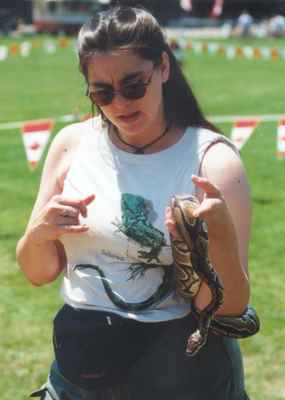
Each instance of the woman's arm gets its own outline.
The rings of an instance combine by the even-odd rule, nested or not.
[[[201,203],[196,215],[207,221],[208,226],[209,244],[209,257],[224,286],[224,302],[217,314],[232,315],[238,315],[243,312],[249,301],[248,254],[251,220],[251,205],[250,190],[243,165],[238,155],[227,145],[223,143],[216,143],[206,153],[201,166],[201,177],[193,177],[193,181],[197,188]],[[209,289],[206,284],[202,284],[201,288],[195,300],[198,308],[203,309],[209,302],[211,297]]]
[[[87,205],[94,199],[93,195],[85,198],[73,200],[62,196],[63,181],[67,172],[76,148],[78,144],[76,130],[71,126],[62,130],[55,138],[50,148],[43,170],[39,191],[30,219],[23,237],[18,241],[16,252],[17,260],[23,272],[31,283],[38,286],[55,280],[65,266],[66,262],[64,249],[59,240],[60,236],[67,233],[78,233],[87,231],[88,227],[79,224],[79,215],[87,216]]]

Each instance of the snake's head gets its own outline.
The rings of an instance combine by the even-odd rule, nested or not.
[[[175,220],[177,221],[178,213],[181,214],[180,218],[182,217],[186,223],[192,226],[196,224],[197,218],[193,216],[193,211],[200,205],[199,201],[195,196],[191,195],[176,195],[172,198],[171,203],[171,207],[173,214]]]
[[[207,227],[205,223],[201,219],[197,218],[193,215],[194,210],[200,205],[200,203],[196,196],[189,195],[175,195],[171,200],[171,208],[173,217],[176,224],[177,229],[182,233],[184,231],[183,235],[186,239],[186,231],[193,237],[198,235],[198,234],[207,239]]]

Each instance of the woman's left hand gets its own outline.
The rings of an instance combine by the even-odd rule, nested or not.
[[[218,187],[205,178],[200,177],[193,175],[191,179],[201,194],[200,198],[201,202],[197,209],[192,213],[195,217],[203,219],[207,223],[209,236],[212,240],[216,239],[217,241],[224,240],[225,234],[229,234],[229,230],[233,235],[234,231],[233,222],[229,211],[223,196]],[[165,216],[165,224],[169,232],[175,237],[176,235],[176,228],[170,207],[167,206]]]
[[[225,234],[232,233],[234,232],[234,228],[232,218],[226,203],[222,194],[218,187],[212,183],[206,178],[193,175],[192,180],[195,185],[199,190],[201,194],[200,198],[201,202],[198,208],[193,213],[195,217],[203,219],[207,223],[209,236],[210,239],[222,240],[225,238]]]

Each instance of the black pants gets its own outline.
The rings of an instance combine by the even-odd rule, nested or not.
[[[90,311],[78,312],[65,305],[55,319],[55,352],[57,360],[52,366],[48,382],[37,394],[46,400],[151,400],[248,400],[245,392],[242,362],[239,347],[236,340],[221,337],[210,334],[207,343],[195,357],[185,357],[185,347],[188,336],[196,327],[196,322],[191,315],[181,319],[160,323],[141,323],[123,319],[117,316]],[[124,394],[120,398],[118,388],[122,388]]]

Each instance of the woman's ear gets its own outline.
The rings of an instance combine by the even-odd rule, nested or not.
[[[164,51],[161,56],[161,62],[160,67],[161,71],[162,81],[164,83],[168,81],[170,72],[170,62],[168,54]]]

